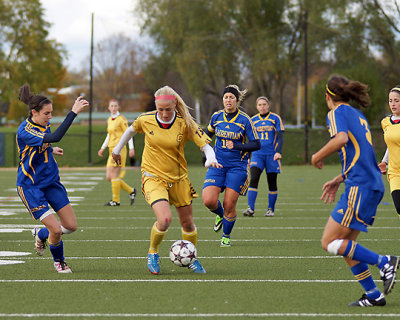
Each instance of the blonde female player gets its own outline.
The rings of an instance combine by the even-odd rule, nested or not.
[[[382,174],[386,174],[389,182],[391,194],[397,213],[400,218],[400,84],[390,90],[389,95],[389,106],[392,112],[392,114],[386,117],[380,122],[384,133],[384,139],[387,146],[387,149],[382,161],[379,165]]]
[[[155,92],[156,111],[145,113],[138,117],[122,136],[118,144],[114,149],[112,156],[117,163],[121,162],[120,150],[136,132],[145,134],[145,146],[143,151],[141,168],[142,174],[142,191],[146,200],[152,208],[157,219],[152,228],[147,267],[152,274],[160,274],[159,247],[171,223],[172,217],[170,205],[175,205],[182,228],[182,237],[197,246],[197,233],[192,214],[192,199],[198,197],[188,178],[187,164],[184,155],[184,146],[188,140],[194,141],[206,155],[206,166],[221,167],[216,160],[213,149],[208,145],[210,139],[191,117],[187,106],[179,95],[171,87],[165,86]],[[206,273],[200,262],[197,260],[188,267],[196,273]]]
[[[50,129],[50,122],[53,110],[52,102],[45,96],[32,94],[28,85],[20,87],[19,99],[29,107],[29,117],[19,125],[17,136],[17,143],[20,161],[17,176],[17,192],[28,211],[35,220],[39,220],[44,224],[45,228],[36,227],[31,231],[35,241],[35,251],[39,256],[43,256],[47,241],[54,261],[54,267],[58,273],[68,273],[72,272],[64,260],[64,252],[62,234],[68,234],[74,232],[77,228],[77,221],[65,188],[60,181],[58,166],[53,155],[63,156],[63,149],[56,147],[52,147],[51,143],[59,142],[62,138],[76,117],[89,103],[81,97],[77,98],[72,108],[60,126],[52,133]],[[60,220],[50,212],[49,205],[53,208]]]
[[[343,256],[355,277],[365,291],[360,299],[349,304],[349,306],[365,307],[382,306],[386,304],[385,295],[390,293],[395,283],[397,269],[399,265],[399,257],[386,255],[379,255],[356,242],[361,231],[367,232],[368,225],[373,225],[378,205],[384,195],[384,187],[380,171],[377,165],[368,123],[362,112],[349,104],[349,100],[356,101],[362,107],[367,108],[370,102],[367,86],[357,81],[351,81],[342,76],[334,75],[327,81],[325,94],[327,106],[331,109],[327,116],[327,123],[331,139],[328,143],[312,156],[312,163],[317,169],[322,169],[324,160],[328,155],[339,151],[342,167],[342,173],[324,184],[321,199],[330,203],[334,201],[340,184],[344,182],[345,190],[332,212],[325,227],[321,241],[323,249],[332,254]],[[378,266],[384,287],[384,294],[379,291],[373,279],[368,265]]]
[[[112,196],[112,200],[106,203],[105,206],[120,206],[120,190],[122,189],[129,193],[130,205],[134,203],[136,192],[135,188],[128,185],[123,179],[125,171],[120,169],[125,167],[127,153],[126,146],[123,147],[121,151],[121,164],[117,165],[112,157],[112,151],[125,131],[128,127],[128,123],[126,118],[120,114],[119,110],[120,108],[119,103],[115,98],[109,101],[108,109],[112,115],[108,118],[107,125],[107,132],[108,132],[103,144],[98,152],[99,157],[103,157],[103,151],[108,145],[109,151],[109,155],[106,167],[106,177],[109,182],[111,182]],[[133,157],[135,156],[133,144],[133,139],[129,139],[129,157]]]

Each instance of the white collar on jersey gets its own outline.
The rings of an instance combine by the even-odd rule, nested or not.
[[[400,116],[398,116],[392,115],[391,118],[393,120],[399,120],[400,118]]]
[[[174,111],[174,114],[171,120],[167,122],[164,121],[159,118],[159,116],[158,111],[156,115],[158,121],[163,124],[171,124],[174,120],[176,115],[176,111]]]
[[[111,113],[111,117],[114,119],[120,115],[120,112],[118,111],[114,114]]]

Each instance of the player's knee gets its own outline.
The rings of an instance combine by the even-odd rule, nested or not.
[[[157,229],[160,231],[167,231],[171,223],[171,221],[172,219],[168,217],[169,218],[166,218],[162,220],[157,222]]]
[[[54,239],[61,239],[62,234],[62,230],[61,225],[60,227],[50,228],[48,229],[49,231],[50,236]]]
[[[68,228],[67,228],[63,226],[61,226],[62,234],[70,234],[76,231],[77,229],[77,224],[72,225],[68,226]]]
[[[335,255],[337,255],[343,242],[343,239],[336,239],[332,241],[328,243],[329,242],[326,242],[322,241],[322,245],[323,249],[327,251],[329,253]]]
[[[182,227],[182,228],[184,232],[192,232],[196,230],[196,227],[194,223],[192,222],[194,221],[186,221],[181,223]]]
[[[217,209],[218,205],[218,201],[215,201],[214,199],[207,197],[203,197],[203,203],[208,209],[213,210]]]

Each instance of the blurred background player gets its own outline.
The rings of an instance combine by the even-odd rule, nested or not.
[[[206,132],[211,138],[215,133],[216,137],[214,148],[217,161],[223,168],[213,167],[208,168],[203,187],[203,202],[210,211],[216,214],[216,218],[213,231],[218,232],[222,227],[223,231],[220,247],[231,247],[230,236],[236,220],[236,206],[239,194],[246,195],[248,184],[248,165],[249,153],[259,149],[261,145],[257,134],[253,124],[249,116],[245,113],[239,110],[239,106],[247,90],[241,91],[237,85],[229,85],[224,90],[222,98],[224,109],[216,112],[212,116]],[[223,205],[219,202],[219,194],[225,190]]]
[[[29,86],[25,85],[20,88],[19,99],[30,107],[29,117],[19,125],[17,136],[17,143],[20,161],[17,176],[17,192],[28,211],[35,220],[40,220],[46,227],[41,229],[37,227],[32,230],[35,241],[35,251],[41,257],[44,253],[45,245],[47,240],[54,262],[54,267],[58,273],[71,273],[71,270],[64,261],[64,253],[62,235],[74,232],[77,228],[77,223],[75,215],[67,195],[66,190],[60,181],[58,166],[52,154],[63,156],[63,149],[56,147],[52,147],[51,143],[60,141],[72,123],[77,114],[90,104],[81,97],[77,98],[71,110],[55,132],[51,134],[50,125],[53,109],[52,102],[45,96],[31,94]],[[50,212],[49,203],[57,214],[60,221]]]
[[[264,216],[269,217],[274,216],[275,206],[278,194],[277,181],[277,175],[280,173],[281,165],[280,161],[282,156],[283,136],[284,127],[280,116],[274,113],[270,112],[270,102],[267,97],[261,96],[256,99],[256,106],[259,113],[251,118],[256,129],[261,145],[260,149],[252,152],[250,166],[250,173],[251,177],[247,195],[248,199],[248,208],[243,212],[244,216],[254,216],[255,204],[257,197],[259,180],[263,170],[265,169],[266,173],[269,191],[268,194],[268,209]]]
[[[361,231],[368,232],[367,226],[373,224],[378,206],[384,194],[384,187],[380,171],[377,165],[368,123],[362,112],[349,104],[349,100],[357,102],[359,106],[367,108],[370,102],[367,85],[355,81],[350,81],[343,76],[335,75],[328,80],[325,95],[327,104],[330,110],[327,116],[327,124],[331,139],[328,143],[312,156],[312,163],[316,168],[323,169],[323,159],[334,152],[339,151],[342,167],[342,173],[324,184],[321,200],[325,199],[325,203],[334,201],[340,184],[344,182],[345,190],[331,214],[325,227],[321,241],[323,249],[332,254],[343,256],[350,267],[352,272],[365,291],[360,299],[349,304],[349,306],[367,307],[374,306],[384,306],[386,303],[385,296],[378,290],[367,265],[375,265],[380,269],[380,273],[384,286],[384,294],[390,293],[395,283],[396,273],[399,263],[399,258],[394,256],[382,256],[358,244],[356,240]]]
[[[391,194],[397,213],[400,218],[400,85],[398,85],[389,91],[389,104],[392,114],[386,117],[380,122],[384,133],[384,139],[387,146],[386,152],[379,166],[381,170],[382,174],[386,174],[389,182]]]
[[[144,113],[138,117],[122,136],[120,141],[113,151],[113,158],[119,164],[121,160],[120,151],[126,143],[136,132],[145,134],[145,144],[141,162],[142,180],[142,191],[146,200],[151,206],[157,219],[152,228],[151,233],[150,247],[148,253],[148,270],[153,274],[160,274],[159,247],[172,221],[171,205],[175,206],[182,229],[182,238],[191,242],[197,247],[197,230],[193,220],[192,207],[192,199],[199,196],[192,186],[188,177],[187,165],[184,155],[184,148],[187,141],[192,140],[207,156],[206,166],[220,167],[215,158],[214,150],[208,145],[210,139],[191,117],[187,106],[182,99],[172,88],[166,86],[157,90],[154,95],[156,107],[155,111]],[[188,267],[196,273],[206,273],[200,262],[197,260]]]
[[[135,188],[128,185],[123,179],[126,170],[121,170],[121,168],[125,168],[127,155],[126,145],[123,147],[120,153],[121,157],[121,164],[117,165],[112,157],[112,150],[117,144],[122,135],[128,127],[128,123],[126,118],[120,114],[119,110],[120,108],[119,103],[115,98],[109,101],[108,109],[112,115],[108,118],[107,125],[107,135],[98,153],[99,157],[103,157],[103,151],[108,145],[109,151],[109,155],[106,167],[106,177],[109,182],[111,182],[112,200],[104,204],[107,206],[120,206],[120,191],[121,189],[125,191],[129,194],[130,204],[134,203],[136,192]],[[129,148],[129,157],[133,158],[135,154],[134,150],[133,139],[128,140]]]

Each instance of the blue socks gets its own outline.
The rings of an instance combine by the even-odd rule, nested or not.
[[[223,218],[223,237],[231,238],[230,237],[230,235],[234,226],[236,220],[236,216],[232,218],[229,218],[224,215]]]
[[[218,207],[214,210],[212,210],[210,211],[221,217],[222,218],[224,214],[224,210],[222,205],[220,201],[218,199]]]
[[[372,299],[376,299],[379,298],[380,294],[381,294],[376,285],[374,281],[368,268],[368,264],[364,263],[361,262],[351,268],[351,270],[354,275],[356,279],[361,285],[364,289],[368,297]]]
[[[277,190],[273,191],[269,191],[268,196],[268,208],[272,210],[273,211],[275,211],[275,205],[277,200],[278,192]]]
[[[62,239],[59,243],[55,244],[50,244],[49,242],[49,247],[51,252],[53,256],[53,259],[55,262],[59,262],[64,261],[63,240],[62,242]]]
[[[247,192],[248,200],[248,205],[250,208],[250,209],[254,211],[255,209],[255,204],[258,193],[258,189],[256,188],[251,188],[249,187]]]
[[[354,260],[366,263],[370,265],[376,265],[380,268],[382,268],[388,261],[387,257],[385,256],[378,255],[378,254],[362,246],[356,242],[354,241],[349,240],[348,244],[345,251],[343,255],[344,256],[353,260]]]

